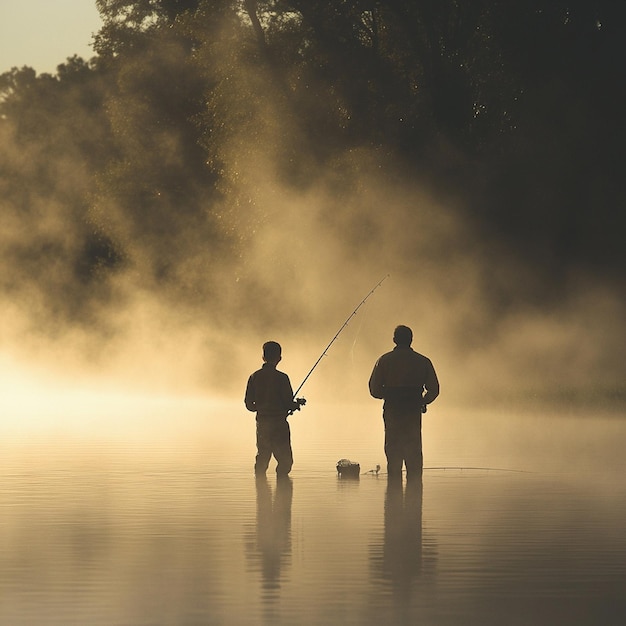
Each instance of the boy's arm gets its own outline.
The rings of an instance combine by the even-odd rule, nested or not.
[[[293,414],[293,411],[299,410],[301,405],[305,404],[305,401],[295,399],[293,389],[288,375],[285,375],[285,383],[283,391],[283,400],[286,407],[287,407],[290,414]]]

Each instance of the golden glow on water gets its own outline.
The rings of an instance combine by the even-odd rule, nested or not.
[[[5,359],[0,364],[0,430],[4,443],[26,436],[44,440],[48,437],[102,441],[144,441],[147,447],[158,442],[174,441],[201,447],[208,441],[234,449],[254,450],[254,414],[245,410],[241,397],[217,397],[212,395],[172,393],[165,389],[134,389],[120,381],[72,380],[18,367]],[[531,411],[471,408],[451,405],[445,399],[437,401],[423,418],[424,458],[426,467],[484,467],[528,471],[545,471],[581,474],[600,471],[617,472],[626,469],[621,447],[624,416],[618,411],[611,412],[594,409],[560,411],[535,408]],[[352,393],[352,402],[326,402],[320,399],[320,387],[313,381],[307,406],[290,418],[296,464],[313,470],[318,462],[331,467],[340,458],[351,458],[358,454],[363,469],[373,469],[377,464],[384,465],[382,420],[380,402],[367,398],[365,393]]]
[[[210,416],[232,405],[232,401],[198,394],[176,394],[163,390],[130,389],[122,380],[96,381],[88,379],[74,379],[11,367],[5,365],[0,373],[0,430],[5,433],[28,433],[41,436],[52,433],[98,439],[103,437],[128,438],[142,437],[151,440],[171,437],[180,438],[195,430],[200,433],[207,430],[209,422],[213,435],[229,439],[237,429],[232,422],[228,425],[210,421]]]

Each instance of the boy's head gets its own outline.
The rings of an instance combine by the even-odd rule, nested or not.
[[[263,360],[268,363],[277,364],[281,360],[281,356],[282,350],[280,344],[274,341],[267,341],[263,346]]]

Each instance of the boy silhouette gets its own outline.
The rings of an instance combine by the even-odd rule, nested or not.
[[[256,476],[265,476],[272,454],[277,462],[276,472],[279,477],[288,475],[293,465],[293,458],[290,437],[290,428],[287,418],[294,410],[298,410],[305,400],[294,399],[292,387],[288,375],[276,369],[282,358],[282,350],[280,344],[274,341],[268,341],[263,346],[263,366],[249,377],[245,395],[245,405],[248,410],[256,413],[256,436],[257,452],[254,469]]]

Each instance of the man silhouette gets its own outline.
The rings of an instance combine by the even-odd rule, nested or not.
[[[421,417],[426,408],[439,394],[439,383],[431,360],[411,349],[413,334],[409,327],[401,325],[395,328],[393,338],[396,345],[392,351],[382,355],[375,364],[369,382],[370,393],[374,398],[383,399],[383,417],[385,429],[385,450],[389,479],[401,478],[403,463],[406,467],[407,479],[422,475],[423,464],[421,426]]]

